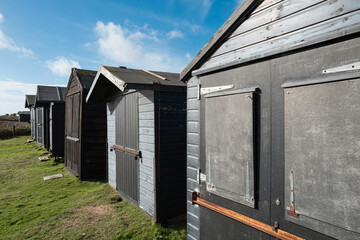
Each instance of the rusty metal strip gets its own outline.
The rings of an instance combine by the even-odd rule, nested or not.
[[[112,145],[112,147],[110,148],[117,150],[125,152],[136,156],[136,157],[140,157],[141,153],[140,151],[137,151],[127,148],[116,145]]]
[[[205,200],[200,198],[198,192],[193,192],[192,199],[192,203],[200,205],[233,219],[254,228],[266,233],[279,239],[284,240],[304,240],[304,239],[296,236],[287,232],[283,231],[278,228],[273,228],[272,226],[268,225],[256,220],[235,212]]]
[[[290,173],[290,205],[290,209],[286,211],[288,215],[293,217],[295,218],[299,218],[299,214],[295,212],[295,198],[294,181],[294,170],[291,170]]]

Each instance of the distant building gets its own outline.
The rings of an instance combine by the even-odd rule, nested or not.
[[[30,124],[30,111],[20,111],[17,113],[19,116],[19,122],[29,122]]]
[[[65,87],[45,86],[39,86],[38,84],[35,105],[36,119],[37,131],[36,142],[41,146],[43,146],[52,151],[53,156],[62,157],[64,153],[64,138],[65,116],[65,95],[66,89]]]
[[[34,103],[35,104],[36,95],[26,95],[25,98],[25,108],[28,108],[30,111],[30,117],[31,131],[31,135],[34,140],[36,139],[36,128],[35,107]]]

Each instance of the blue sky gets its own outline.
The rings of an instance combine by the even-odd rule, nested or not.
[[[180,72],[187,64],[235,10],[242,1],[236,0],[221,1],[207,0],[119,1],[111,0],[60,0],[56,1],[40,0],[0,1],[0,114],[17,112],[24,109],[24,94],[36,94],[36,85],[66,85],[69,78],[71,66],[98,71],[100,65],[123,66],[144,69]]]

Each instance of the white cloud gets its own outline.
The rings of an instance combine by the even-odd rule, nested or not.
[[[47,66],[51,71],[53,73],[56,75],[61,76],[70,76],[71,70],[71,68],[75,67],[76,68],[81,68],[78,62],[68,59],[62,56],[60,56],[55,59],[57,60],[50,60],[46,62]]]
[[[1,28],[0,31],[0,49],[5,49],[11,51],[20,53],[25,57],[30,57],[30,58],[34,57],[32,50],[25,48],[21,46],[17,46],[19,45],[15,43],[13,39],[12,39],[3,32]],[[0,12],[0,23],[2,22],[4,18],[2,14]]]
[[[114,61],[114,64],[146,69],[169,71],[180,71],[184,67],[186,63],[184,58],[176,57],[167,53],[164,47],[164,43],[157,36],[157,31],[150,29],[145,25],[141,28],[136,28],[132,31],[120,25],[116,25],[111,22],[105,24],[102,22],[97,22],[96,26],[94,30],[98,38],[99,53],[106,58]]]
[[[0,104],[0,115],[2,115],[8,113],[17,113],[18,111],[22,111],[27,110],[24,108],[25,102],[25,94],[36,94],[36,90],[37,84],[32,84],[17,82],[13,80],[9,79],[9,81],[0,81],[0,102],[3,104]]]
[[[206,16],[212,5],[212,1],[210,0],[202,0],[203,9],[203,13],[204,17]]]
[[[191,57],[190,53],[186,53],[185,56],[188,60],[191,60]]]
[[[25,95],[29,94],[31,95],[35,95],[37,90],[37,85],[56,86],[54,85],[44,84],[39,84],[27,83],[19,82],[9,78],[5,78],[5,80],[0,81],[0,115],[8,113],[17,113],[18,111],[22,111],[29,110],[24,108],[25,104]],[[62,85],[55,85],[60,86],[65,87],[67,86]]]
[[[166,35],[168,39],[183,38],[184,36],[183,32],[179,30],[173,30],[169,32],[168,31],[167,35]]]

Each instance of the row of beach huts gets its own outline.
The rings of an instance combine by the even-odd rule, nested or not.
[[[38,144],[50,149],[54,156],[63,156],[66,169],[82,179],[105,179],[124,199],[140,208],[158,223],[172,218],[186,215],[188,239],[360,239],[360,0],[245,0],[180,74],[148,70],[101,66],[98,72],[73,68],[67,87],[38,86],[36,95],[26,95],[26,107],[30,108],[32,136]]]

